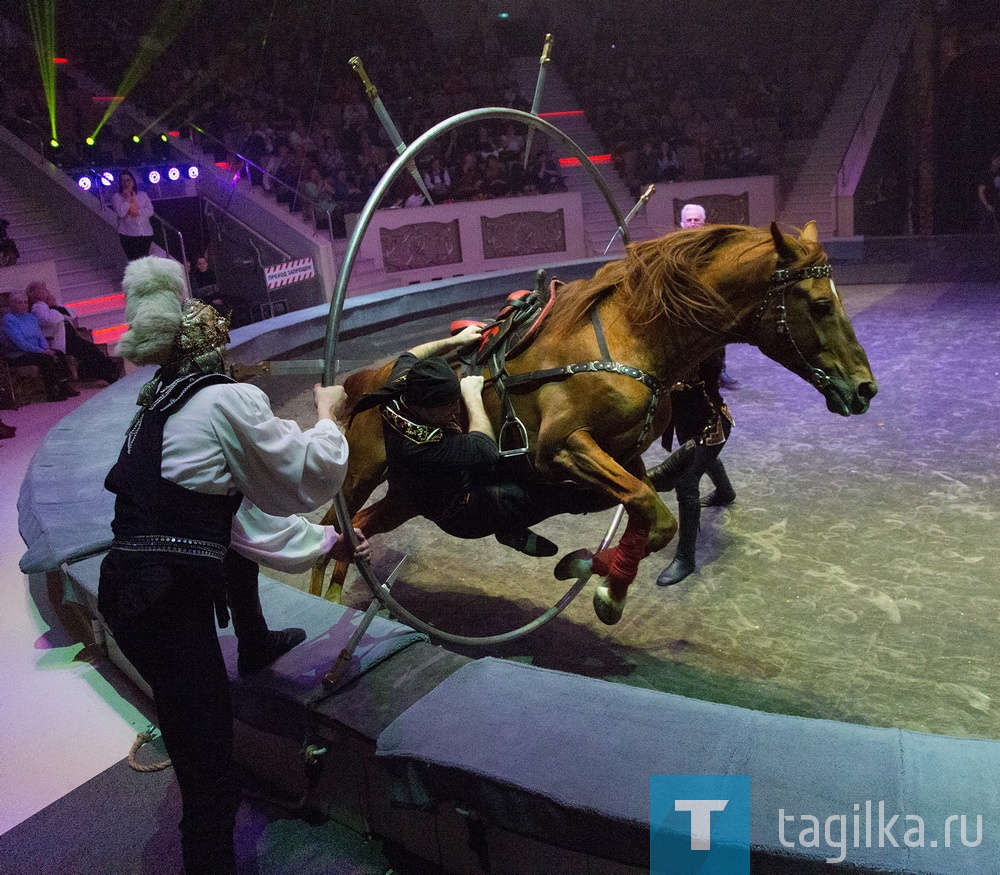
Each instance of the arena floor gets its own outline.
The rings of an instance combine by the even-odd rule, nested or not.
[[[1000,466],[996,428],[1000,415],[996,389],[1000,367],[1000,286],[993,284],[854,285],[840,288],[880,387],[867,415],[843,419],[828,412],[818,392],[748,346],[730,347],[728,371],[741,385],[725,394],[737,423],[722,457],[739,494],[732,507],[703,512],[697,572],[673,589],[654,586],[655,577],[672,556],[673,546],[643,562],[621,622],[613,628],[599,623],[590,604],[593,581],[562,615],[538,631],[508,645],[466,651],[759,710],[960,736],[1000,738],[1000,673],[993,672],[1000,614],[996,528],[1000,513]],[[376,565],[385,571],[408,556],[393,592],[402,604],[437,627],[464,634],[491,635],[519,626],[559,599],[567,585],[552,578],[553,559],[526,558],[488,539],[460,542],[417,520],[373,541]],[[452,317],[489,315],[496,309],[486,305],[482,313],[443,314],[340,343],[341,357],[382,361],[415,344],[444,334]],[[611,513],[555,518],[536,527],[565,551],[598,545],[611,517]],[[311,380],[277,376],[263,383],[280,414],[311,424]],[[362,608],[371,598],[360,579],[350,577],[344,602]],[[282,577],[307,589],[307,576]],[[646,455],[650,465],[663,455],[658,446]]]

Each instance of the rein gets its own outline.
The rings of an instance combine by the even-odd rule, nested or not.
[[[828,264],[793,269],[787,268],[774,270],[770,278],[770,284],[760,304],[755,312],[750,334],[755,336],[774,295],[780,294],[775,310],[776,316],[775,331],[786,338],[802,363],[806,380],[823,393],[830,384],[832,379],[824,370],[810,365],[793,337],[787,321],[786,290],[804,279],[832,278],[832,267]]]

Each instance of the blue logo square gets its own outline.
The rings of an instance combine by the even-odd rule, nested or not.
[[[654,875],[750,875],[750,775],[652,775],[650,779],[650,872]]]

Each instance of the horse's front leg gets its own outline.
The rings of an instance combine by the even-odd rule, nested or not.
[[[606,578],[606,583],[597,587],[594,598],[595,611],[602,622],[610,625],[618,622],[622,614],[629,586],[637,574],[639,561],[651,552],[663,548],[677,532],[677,521],[651,486],[625,469],[601,448],[586,429],[579,429],[570,435],[552,457],[551,464],[563,474],[578,482],[597,488],[611,495],[625,508],[628,518],[626,530],[616,547],[603,551],[592,559],[592,571]]]

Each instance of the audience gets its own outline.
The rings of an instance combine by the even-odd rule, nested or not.
[[[100,379],[110,385],[118,379],[124,371],[122,359],[111,358],[100,350],[97,345],[83,337],[75,317],[64,307],[58,303],[44,281],[34,281],[28,285],[26,292],[31,314],[35,317],[50,347],[64,355],[68,355],[77,362],[79,379]]]
[[[30,312],[27,293],[19,291],[9,294],[10,311],[3,316],[3,334],[4,354],[10,364],[19,365],[36,365],[41,375],[49,401],[59,401],[78,396],[79,392],[70,386],[71,374],[64,354],[49,347],[36,317]]]

